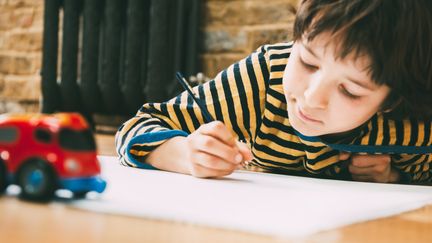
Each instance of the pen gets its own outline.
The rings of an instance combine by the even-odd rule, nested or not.
[[[207,123],[214,121],[216,121],[215,120],[208,111],[206,107],[202,101],[195,93],[192,89],[191,87],[183,76],[180,72],[177,72],[176,75],[177,80],[179,81],[182,86],[189,94],[194,100],[197,104],[201,110],[205,121]]]
[[[208,123],[215,120],[208,111],[202,100],[198,97],[192,89],[191,87],[183,76],[180,72],[176,72],[176,77],[182,86],[194,100],[200,108],[203,114],[204,119],[206,123]],[[243,167],[247,167],[249,165],[249,161],[246,161],[242,162]],[[246,141],[240,141],[244,143]]]

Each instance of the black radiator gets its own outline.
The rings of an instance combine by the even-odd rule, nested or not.
[[[97,113],[108,115],[133,115],[143,103],[163,101],[175,95],[181,90],[175,79],[175,71],[180,71],[187,75],[195,74],[199,71],[198,60],[200,9],[200,0],[45,0],[43,43],[42,82],[42,112],[47,113],[62,111],[78,111],[87,117]],[[58,30],[62,20],[62,31]],[[62,43],[59,47],[59,37]]]

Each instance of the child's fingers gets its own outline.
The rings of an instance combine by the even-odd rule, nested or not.
[[[357,167],[371,167],[382,164],[386,164],[384,165],[390,164],[391,160],[390,155],[353,155],[351,158],[351,164]]]
[[[196,131],[204,135],[206,135],[214,137],[218,139],[224,143],[230,146],[234,146],[235,144],[235,140],[231,132],[230,131],[222,122],[218,121],[214,121],[203,125]]]
[[[352,164],[351,163],[348,167],[348,169],[352,175],[378,175],[386,173],[390,168],[389,166],[382,164],[377,165],[373,166],[365,167],[359,167],[355,166]]]
[[[214,156],[219,158],[219,160],[223,160],[235,165],[240,164],[243,160],[243,155],[239,151],[237,147],[229,146],[223,143],[219,140],[211,136],[205,135],[197,136],[191,139],[190,143],[194,151],[207,153]]]
[[[202,152],[199,152],[194,155],[192,159],[194,164],[197,164],[209,169],[223,171],[232,171],[236,169],[237,168],[237,164],[232,163],[228,161],[224,160],[219,157],[215,156],[214,155]]]

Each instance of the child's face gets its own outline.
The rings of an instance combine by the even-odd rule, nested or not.
[[[367,68],[370,62],[368,57],[362,56],[355,58],[354,54],[350,54],[343,59],[334,57],[337,49],[330,36],[326,34],[321,34],[312,41],[297,41],[294,45],[288,63],[284,72],[283,85],[288,107],[288,113],[291,125],[298,131],[307,136],[318,136],[328,134],[336,134],[349,131],[363,124],[377,112],[390,91],[389,87],[384,85],[379,86],[373,82]]]

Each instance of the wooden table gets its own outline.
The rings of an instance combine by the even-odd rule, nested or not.
[[[324,232],[300,239],[281,239],[264,236],[181,223],[96,213],[74,209],[60,203],[42,204],[23,202],[13,197],[3,196],[0,200],[0,242],[10,243],[21,242],[131,242],[203,242],[207,243],[214,242],[220,243],[227,242],[246,242],[250,243],[267,242],[365,242],[389,242],[394,243],[401,242],[432,242],[432,205],[423,208],[415,211],[387,218],[352,225],[345,227]],[[97,135],[100,155],[115,155],[112,135]]]

